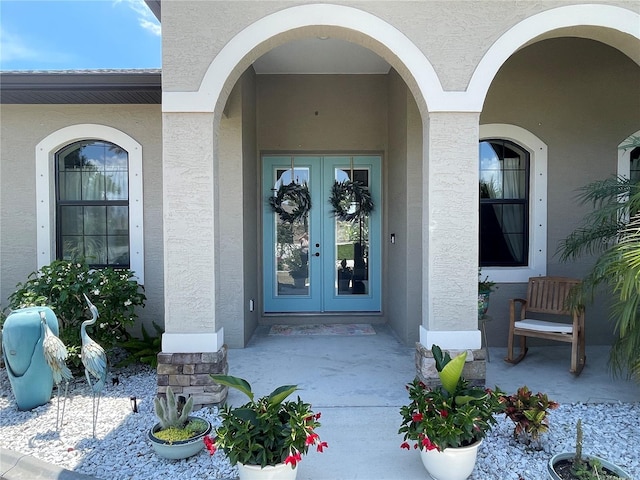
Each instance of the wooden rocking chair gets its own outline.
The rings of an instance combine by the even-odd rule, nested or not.
[[[576,375],[580,374],[586,362],[584,329],[585,315],[583,307],[571,310],[567,307],[567,299],[572,288],[580,284],[580,280],[563,277],[533,277],[529,279],[526,299],[516,298],[510,300],[510,321],[507,356],[504,361],[515,364],[521,361],[527,353],[526,337],[534,337],[570,343],[572,347],[570,372]],[[556,315],[572,323],[532,319],[531,314],[544,314],[546,319],[550,315]],[[518,356],[514,356],[514,339],[516,335],[520,336],[520,352]],[[516,322],[516,303],[520,304],[520,319]]]

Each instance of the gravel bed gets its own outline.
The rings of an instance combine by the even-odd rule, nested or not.
[[[549,416],[550,430],[541,437],[541,451],[530,450],[513,439],[514,423],[502,415],[498,418],[498,423],[492,430],[480,448],[476,467],[470,479],[477,480],[493,479],[498,480],[547,480],[547,462],[556,453],[575,452],[576,423],[578,419],[582,419],[583,436],[583,454],[596,455],[618,465],[628,472],[633,480],[640,480],[640,422],[640,403],[627,404],[619,403],[585,404],[562,404],[558,409],[551,411]]]
[[[162,459],[154,454],[146,435],[150,427],[156,423],[153,404],[156,387],[155,372],[145,367],[135,366],[116,371],[118,383],[108,385],[100,401],[96,439],[92,439],[92,398],[84,379],[78,379],[70,387],[70,395],[66,405],[64,426],[56,432],[56,399],[31,411],[21,412],[17,410],[5,369],[0,369],[0,447],[28,454],[67,469],[105,479],[193,478],[226,479],[236,478],[237,472],[220,451],[211,457],[206,451],[189,459],[176,461]],[[543,436],[542,451],[533,451],[512,440],[513,423],[502,415],[481,447],[472,480],[545,480],[547,460],[555,453],[575,451],[575,424],[578,418],[582,419],[584,434],[584,453],[598,455],[623,467],[636,480],[640,479],[640,423],[640,403],[618,404],[565,404],[550,413],[551,430]],[[197,411],[198,415],[208,419],[215,426],[220,423],[216,408],[207,408]],[[132,413],[132,396],[136,398],[138,413]]]
[[[69,386],[69,397],[66,403],[63,426],[57,433],[56,428],[57,401],[55,397],[47,404],[28,411],[18,412],[5,369],[0,370],[0,447],[27,454],[67,469],[104,479],[123,480],[159,478],[186,478],[228,479],[237,477],[237,471],[220,452],[212,456],[205,452],[185,460],[175,461],[160,458],[153,451],[147,436],[149,430],[157,421],[153,408],[153,398],[157,389],[155,371],[145,367],[136,366],[114,371],[119,381],[116,385],[108,384],[100,400],[95,440],[92,436],[92,397],[83,376]],[[210,421],[214,427],[220,424],[216,408],[203,408],[196,414]],[[135,395],[138,413],[133,413],[131,399]]]

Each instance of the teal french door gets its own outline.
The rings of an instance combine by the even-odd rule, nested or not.
[[[263,169],[263,265],[264,309],[266,313],[289,312],[378,312],[381,308],[381,220],[380,156],[370,155],[341,156],[279,155],[264,155],[262,159]],[[356,180],[370,192],[374,205],[373,209],[366,217],[350,221],[336,219],[330,200],[334,181]],[[290,222],[284,221],[273,210],[267,199],[275,194],[280,186],[292,183],[307,184],[311,199],[311,208],[304,218]],[[294,209],[295,205],[283,201],[282,209]],[[353,204],[345,206],[346,210],[355,208]]]

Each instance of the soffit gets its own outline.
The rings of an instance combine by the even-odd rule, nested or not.
[[[0,103],[5,104],[161,104],[161,73],[160,69],[146,70],[134,70],[93,70],[71,71],[10,71],[0,72]]]

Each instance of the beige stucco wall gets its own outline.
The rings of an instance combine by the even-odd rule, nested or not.
[[[329,150],[338,152],[345,151],[381,151],[386,148],[387,126],[387,92],[386,75],[257,75],[258,125],[258,148],[262,151],[305,151]]]
[[[144,201],[145,282],[146,307],[139,311],[139,317],[149,326],[149,331],[154,332],[151,322],[155,321],[162,327],[164,314],[163,248],[162,243],[162,147],[161,110],[159,105],[146,106],[136,105],[2,105],[0,123],[0,164],[2,183],[0,195],[0,276],[1,280],[0,305],[6,306],[8,297],[18,282],[26,281],[27,275],[37,269],[36,246],[36,183],[35,146],[53,132],[67,126],[85,123],[101,124],[118,129],[135,139],[143,147]]]
[[[258,243],[259,208],[256,204],[258,195],[258,184],[256,146],[256,127],[255,74],[250,68],[241,78],[230,95],[220,127],[219,136],[220,159],[216,184],[218,208],[216,214],[218,221],[216,248],[217,269],[216,294],[216,327],[224,327],[226,343],[233,348],[244,347],[258,322],[259,302],[258,280],[260,273],[258,255],[259,248],[254,248]],[[254,309],[250,310],[249,303],[253,299]]]
[[[519,22],[535,14],[557,7],[587,3],[583,1],[556,0],[535,2],[513,0],[475,1],[363,1],[339,2],[339,4],[368,12],[390,24],[409,38],[420,50],[433,66],[445,90],[464,90],[481,58],[499,37]],[[226,44],[245,27],[272,13],[307,3],[302,1],[240,2],[213,2],[164,0],[163,5],[163,81],[165,91],[196,91],[211,61]],[[251,61],[269,49],[294,38],[326,34],[364,45],[389,60],[396,69],[400,67],[384,48],[372,41],[355,35],[347,30],[322,27],[300,32],[290,32],[272,39],[259,47],[252,55]],[[618,6],[640,13],[640,5],[634,1],[603,1],[597,3]]]
[[[254,245],[252,240],[258,238],[261,229],[260,216],[262,196],[260,194],[260,177],[257,159],[258,158],[256,132],[257,126],[256,115],[256,80],[253,69],[249,69],[242,78],[243,152],[243,189],[245,193],[243,197],[243,237],[249,245]],[[259,248],[248,248],[245,242],[244,254],[244,297],[243,308],[245,312],[244,333],[244,344],[248,342],[258,322],[261,303],[260,259]],[[250,302],[253,302],[253,311],[250,310]]]
[[[492,84],[481,117],[481,123],[508,123],[520,126],[532,132],[548,145],[548,249],[547,272],[552,275],[583,276],[593,261],[589,259],[581,259],[577,262],[561,263],[555,253],[560,241],[576,228],[587,209],[578,205],[576,200],[577,188],[616,173],[617,163],[617,146],[627,137],[640,129],[640,67],[618,51],[601,43],[585,39],[563,38],[549,40],[527,47],[507,61]],[[488,323],[490,345],[505,345],[507,336],[506,324],[509,298],[523,296],[526,290],[524,284],[503,284],[492,296],[490,311],[495,320]],[[604,300],[600,298],[587,308],[587,340],[591,343],[610,343],[612,330]]]

